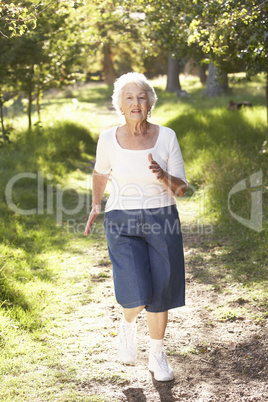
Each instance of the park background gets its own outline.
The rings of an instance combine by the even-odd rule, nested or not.
[[[267,396],[267,213],[267,107],[268,1],[213,0],[207,1],[113,1],[0,2],[0,110],[1,114],[0,183],[1,238],[0,277],[0,396],[3,401],[75,401],[263,401]],[[120,315],[112,290],[112,272],[106,248],[102,213],[89,239],[83,236],[91,199],[91,177],[99,132],[122,121],[112,108],[111,99],[115,78],[129,71],[143,72],[155,87],[158,99],[150,121],[168,126],[176,131],[183,154],[189,186],[186,196],[178,200],[185,247],[188,297],[186,307],[172,313],[167,340],[167,350],[175,370],[176,381],[161,386],[152,380],[146,368],[147,335],[144,315],[139,320],[142,335],[139,339],[142,363],[136,367],[122,367],[116,359],[116,339]],[[248,101],[253,107],[229,106],[230,99],[236,104]]]

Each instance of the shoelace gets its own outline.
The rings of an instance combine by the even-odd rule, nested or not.
[[[161,370],[165,371],[169,371],[169,367],[167,362],[165,353],[163,352],[161,352],[161,355],[157,356],[159,355],[155,354],[155,358]]]

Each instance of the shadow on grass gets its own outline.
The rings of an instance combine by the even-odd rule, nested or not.
[[[52,284],[56,282],[57,274],[57,268],[49,263],[49,254],[56,255],[65,248],[69,240],[56,225],[55,219],[52,217],[33,215],[34,216],[21,216],[13,213],[6,208],[5,214],[1,223],[1,244],[0,248],[1,252],[0,269],[0,305],[10,317],[18,322],[20,327],[29,330],[35,329],[43,325],[44,321],[40,309],[44,301],[44,295],[47,291],[42,289],[49,289],[48,284]]]
[[[173,119],[166,122],[166,125],[172,129],[177,133],[186,164],[197,158],[199,152],[203,150],[208,150],[214,153],[215,159],[221,147],[233,149],[235,146],[244,152],[249,156],[254,155],[256,158],[258,152],[262,149],[262,145],[266,138],[267,127],[263,124],[256,124],[255,120],[246,119],[244,115],[240,113],[233,113],[220,107],[215,107],[210,110],[201,110],[194,107],[189,107],[189,110]]]
[[[81,193],[73,194],[61,187],[65,175],[76,170],[84,177],[85,172],[89,173],[93,167],[89,162],[95,153],[96,143],[86,129],[73,123],[65,122],[52,127],[46,127],[40,136],[36,131],[20,133],[16,142],[0,150],[0,160],[1,172],[0,185],[2,196],[0,200],[1,219],[0,224],[1,253],[0,270],[0,304],[12,317],[21,322],[24,327],[28,325],[36,326],[40,314],[33,298],[29,293],[29,288],[27,284],[32,283],[34,289],[36,281],[47,283],[53,283],[56,279],[56,272],[50,265],[48,256],[60,254],[72,239],[66,233],[64,228],[59,225],[57,207],[64,211],[71,210],[75,204],[77,195],[81,197]],[[31,325],[27,320],[26,314],[32,315]],[[57,196],[61,194],[60,201],[57,205]]]
[[[243,287],[243,295],[242,299],[238,294],[236,304],[227,304],[225,307],[235,311],[239,314],[240,308],[245,307],[247,312],[252,316],[261,321],[267,317],[267,265],[268,261],[267,250],[265,246],[267,239],[264,231],[262,234],[254,233],[248,229],[240,229],[233,227],[233,231],[229,231],[219,226],[214,229],[214,234],[200,236],[194,235],[185,235],[186,264],[188,273],[196,280],[210,286],[212,290],[218,293],[231,291],[233,286]],[[225,319],[236,319],[236,315],[231,315],[230,318],[226,317]],[[232,292],[229,297],[232,299]],[[192,281],[189,277],[187,280]]]

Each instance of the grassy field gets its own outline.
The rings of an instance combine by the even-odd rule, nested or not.
[[[70,364],[67,370],[59,371],[60,350],[53,353],[47,338],[62,337],[68,342],[68,333],[60,326],[61,316],[76,308],[72,298],[81,286],[87,286],[87,298],[80,303],[90,303],[102,290],[94,280],[107,277],[107,255],[101,215],[93,233],[88,239],[83,237],[84,226],[90,209],[91,177],[98,133],[111,125],[120,123],[120,118],[112,111],[110,98],[113,89],[102,84],[90,84],[67,89],[63,92],[51,91],[44,97],[42,105],[42,126],[37,125],[33,132],[27,132],[25,115],[13,105],[9,107],[7,121],[11,131],[11,144],[4,145],[0,150],[1,175],[0,180],[1,195],[0,206],[1,215],[0,228],[0,374],[3,379],[0,391],[0,398],[4,401],[41,400],[80,401],[79,396],[69,388],[68,395],[60,394],[60,389],[75,378]],[[223,263],[225,279],[243,289],[245,300],[254,301],[256,309],[253,313],[245,308],[245,313],[258,322],[264,321],[267,316],[267,172],[267,129],[264,93],[264,77],[257,77],[249,83],[237,79],[232,82],[232,93],[211,99],[202,96],[203,89],[196,78],[188,76],[181,82],[190,95],[182,100],[164,91],[164,81],[160,79],[154,81],[159,101],[150,121],[172,127],[177,133],[186,165],[186,171],[190,186],[185,198],[180,204],[180,213],[186,232],[208,228],[214,235],[208,246],[221,246],[221,251],[214,259]],[[226,108],[230,99],[251,101],[255,107],[234,112]],[[215,311],[221,320],[227,320],[236,315],[235,309],[228,307]],[[234,214],[248,222],[256,213],[258,219],[253,222],[254,230],[235,218]],[[198,273],[198,280],[205,283],[213,272],[212,266],[211,271]],[[103,268],[95,274],[93,266],[103,260]],[[240,190],[230,195],[230,191],[241,182]],[[100,397],[91,395],[91,401],[102,401]],[[219,281],[217,290],[224,292]],[[119,373],[116,381],[124,381]],[[78,266],[80,280],[76,281]],[[45,377],[40,374],[43,366]]]

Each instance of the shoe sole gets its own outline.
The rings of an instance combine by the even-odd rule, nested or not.
[[[149,371],[153,374],[155,380],[161,382],[171,381],[174,380],[175,376],[174,378],[174,374],[172,371],[172,377],[161,379],[157,378],[154,373],[154,371],[149,365],[148,369],[149,367]]]
[[[159,382],[164,382],[173,381],[175,377],[174,376],[173,374],[172,378],[163,378],[165,379],[161,378],[161,379],[156,377],[153,371],[149,369],[149,370],[153,375],[155,380]]]
[[[135,365],[137,360],[125,360],[121,358],[120,357],[119,355],[119,359],[121,363],[121,364],[134,366]]]

